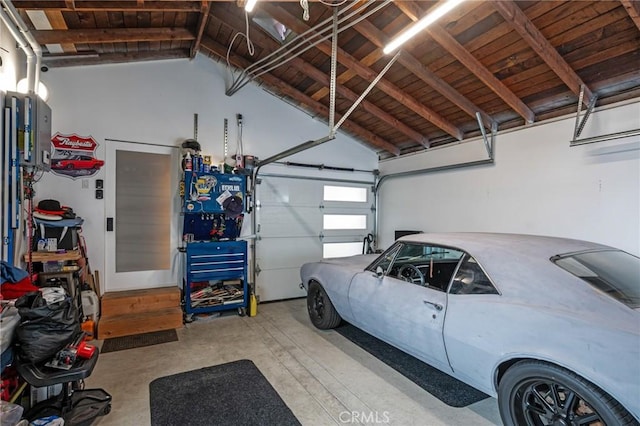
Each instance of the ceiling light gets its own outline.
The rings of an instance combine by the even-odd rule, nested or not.
[[[411,38],[431,24],[446,14],[465,0],[448,0],[436,7],[421,19],[403,31],[387,44],[383,50],[384,54],[388,54],[395,50]]]
[[[46,102],[48,100],[49,94],[48,89],[44,83],[41,80],[38,85],[38,89],[36,92],[41,99]],[[22,78],[18,83],[16,89],[19,93],[28,94],[28,83],[26,78]]]
[[[257,1],[258,0],[247,0],[245,4],[245,11],[247,12],[251,12],[253,9]]]

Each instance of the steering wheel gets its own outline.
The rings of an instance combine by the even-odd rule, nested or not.
[[[425,286],[425,281],[424,274],[415,266],[411,264],[404,264],[399,270],[397,274],[397,278],[411,283],[418,284],[421,286]],[[407,271],[407,273],[404,272]]]

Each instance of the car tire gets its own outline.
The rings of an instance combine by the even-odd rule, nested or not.
[[[314,326],[320,329],[332,329],[338,326],[341,321],[341,317],[335,309],[326,292],[322,286],[318,282],[312,281],[309,285],[307,297],[307,306],[310,319]]]
[[[531,360],[517,362],[506,371],[500,382],[498,392],[498,403],[500,415],[505,426],[531,426],[543,424],[581,424],[579,418],[596,417],[589,423],[612,425],[638,425],[633,416],[608,394],[587,380],[568,370],[546,362]],[[574,401],[570,409],[564,406],[567,400]]]

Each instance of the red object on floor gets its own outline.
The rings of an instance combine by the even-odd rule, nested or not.
[[[7,367],[2,375],[2,379],[0,387],[0,399],[8,402],[11,398],[12,394],[16,391],[19,386],[19,377],[17,371],[11,367]]]
[[[15,283],[7,282],[3,283],[0,287],[0,292],[5,299],[16,299],[25,294],[31,292],[36,291],[40,291],[38,287],[33,285],[29,277],[25,277],[25,278]]]

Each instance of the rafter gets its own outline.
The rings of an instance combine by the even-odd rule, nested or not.
[[[620,2],[625,8],[638,29],[640,30],[640,3],[636,0],[620,0]]]
[[[594,95],[582,80],[545,37],[536,27],[520,8],[511,0],[505,0],[506,1],[491,2],[491,4],[511,26],[547,64],[569,88],[574,94],[579,95],[582,87],[584,88],[583,102],[588,107]]]
[[[148,51],[125,53],[107,53],[97,54],[97,53],[70,55],[66,54],[62,55],[44,55],[41,62],[51,68],[57,68],[73,66],[99,65],[121,63],[137,62],[172,59],[181,59],[190,57],[188,49],[173,49],[175,50],[152,51]]]
[[[489,129],[494,122],[494,119],[430,70],[420,63],[420,61],[407,52],[403,52],[398,61],[415,75],[469,115],[475,118],[478,111],[481,115],[485,124]],[[364,20],[353,26],[357,31],[379,47],[382,48],[387,44],[389,38],[368,21]]]
[[[199,22],[197,28],[196,38],[193,43],[191,47],[191,60],[195,57],[199,48],[203,34],[208,22],[209,18],[209,14],[211,3],[207,1],[202,1],[202,9],[199,18]]]
[[[380,79],[376,87],[410,109],[417,114],[459,140],[463,140],[463,132],[456,126],[434,111],[424,105],[419,101],[405,92],[389,81],[384,79]],[[262,7],[270,16],[292,29],[299,34],[308,31],[309,27],[280,7],[269,4],[263,4]],[[364,65],[355,58],[341,48],[338,48],[338,61],[347,67],[352,69],[362,78],[370,82],[374,80],[377,76],[376,72],[370,68]],[[331,42],[325,41],[315,46],[326,55],[331,56]]]
[[[468,69],[477,76],[480,80],[503,100],[508,105],[529,123],[533,122],[535,118],[534,112],[521,101],[509,88],[498,79],[477,59],[468,51],[445,29],[436,22],[426,29],[426,32],[439,44]],[[415,3],[411,2],[395,2],[394,4],[413,21],[418,21],[424,13],[422,7]]]
[[[388,124],[409,138],[423,146],[428,147],[429,143],[427,138],[398,119],[365,99],[359,106],[365,111],[378,119]],[[302,59],[298,57],[292,59],[286,63],[286,67],[292,67],[319,83],[327,87],[330,85],[330,79],[328,75]],[[222,25],[226,25],[235,31],[241,31],[244,22],[234,15],[227,13],[224,19],[216,17],[222,15],[214,13],[212,17]],[[281,46],[269,37],[253,37],[253,44],[268,51],[273,51]],[[336,84],[336,92],[343,97],[353,102],[357,100],[359,95],[343,85]]]
[[[329,113],[328,107],[313,99],[274,76],[270,74],[264,74],[260,78],[264,83],[272,89],[281,94],[291,98],[309,110],[314,112],[326,118]],[[396,156],[400,154],[400,149],[394,145],[370,131],[365,129],[349,120],[343,123],[342,127],[357,137],[370,144],[388,152]],[[226,57],[227,49],[206,35],[201,42],[201,49],[207,51],[226,62]],[[233,53],[229,57],[230,62],[237,68],[244,69],[250,65],[249,61]]]
[[[31,32],[40,44],[73,43],[85,43],[89,44],[102,43],[138,42],[147,41],[163,41],[194,40],[195,36],[187,29],[178,27],[172,28],[167,27],[165,28],[122,28],[100,29],[81,29],[59,30],[35,30]]]
[[[82,12],[105,11],[137,11],[186,12],[198,12],[202,9],[199,1],[98,1],[81,1],[65,0],[64,2],[54,1],[47,2],[39,1],[25,1],[15,0],[11,3],[18,9],[33,10],[47,10],[70,11]]]

